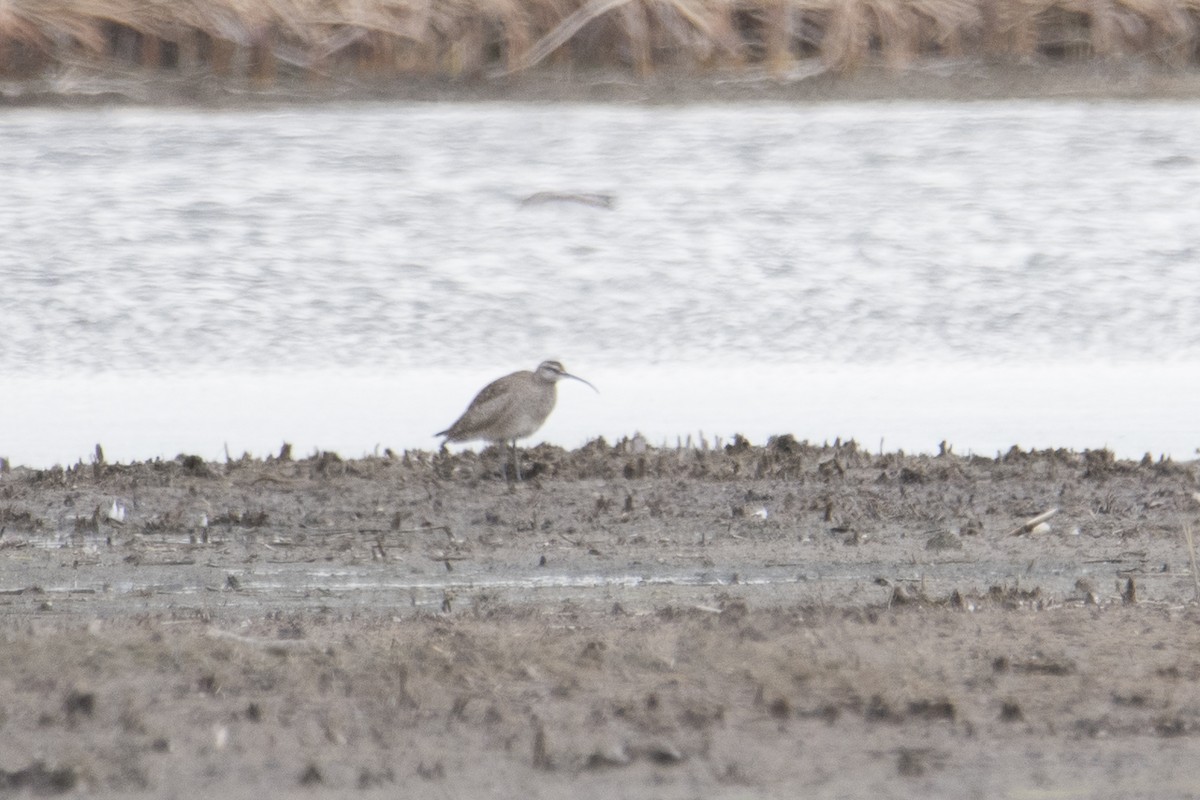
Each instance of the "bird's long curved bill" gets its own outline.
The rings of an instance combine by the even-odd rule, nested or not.
[[[574,379],[587,385],[591,388],[597,393],[600,391],[592,384],[588,381],[578,376],[568,373],[564,372],[561,373],[562,377]]]

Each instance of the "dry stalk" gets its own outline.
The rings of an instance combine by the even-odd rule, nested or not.
[[[1036,526],[1049,519],[1059,512],[1059,508],[1053,508],[1036,516],[1031,518],[1010,533],[1011,536],[1016,536],[1032,532]]]
[[[1185,522],[1183,527],[1185,538],[1189,551],[1191,566],[1191,572],[1194,584],[1195,598],[1196,602],[1200,604],[1200,573],[1197,569],[1197,559],[1194,539],[1190,524]]]
[[[530,69],[572,42],[567,59],[632,68],[645,75],[665,62],[701,69],[758,62],[784,73],[798,57],[844,72],[871,62],[902,68],[918,59],[943,57],[1068,58],[1143,56],[1177,67],[1200,63],[1200,0],[169,0],[0,0],[0,75],[39,75],[62,65],[170,70],[203,68],[218,76],[275,81],[277,68],[298,68],[314,75],[354,71],[381,75],[484,74],[499,76]]]
[[[534,66],[568,41],[592,20],[629,3],[634,0],[592,0],[564,19],[552,30],[533,45],[529,52],[518,58],[515,66],[497,71],[494,75],[501,76],[527,69]]]

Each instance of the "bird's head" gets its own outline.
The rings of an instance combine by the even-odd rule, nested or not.
[[[564,378],[568,378],[576,380],[586,384],[598,393],[598,389],[589,382],[582,378],[568,373],[560,362],[553,360],[548,360],[540,363],[534,373],[538,379],[551,383],[555,383]]]

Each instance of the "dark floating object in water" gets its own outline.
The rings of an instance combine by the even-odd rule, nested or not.
[[[551,203],[576,203],[599,208],[610,209],[615,208],[615,197],[609,194],[597,193],[542,192],[537,192],[524,198],[520,202],[521,206],[541,205]]]

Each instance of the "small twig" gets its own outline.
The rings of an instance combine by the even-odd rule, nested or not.
[[[1053,508],[1028,520],[1023,524],[1012,531],[1009,535],[1014,536],[1022,535],[1030,532],[1038,525],[1054,516],[1060,510],[1057,508]]]
[[[325,533],[351,533],[384,534],[395,533],[397,534],[442,531],[451,536],[449,525],[438,525],[432,526],[412,528],[399,528],[395,529],[391,528],[345,527],[325,529]]]
[[[534,768],[545,771],[553,769],[553,763],[547,751],[547,747],[545,731],[541,722],[535,717],[533,721],[534,725],[533,758],[533,764]]]
[[[1133,604],[1137,602],[1137,596],[1136,585],[1132,576],[1128,577],[1124,588],[1121,592],[1122,601],[1126,604]]]

